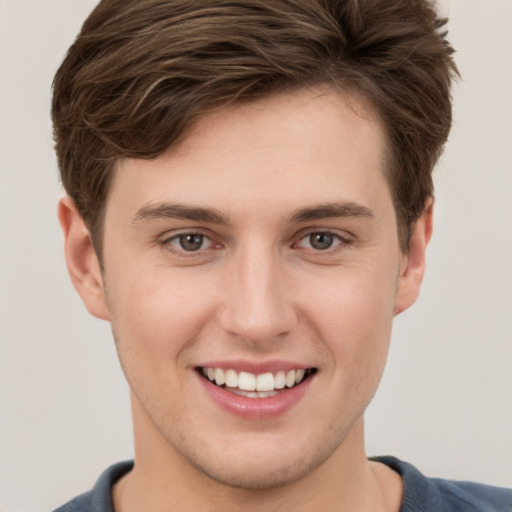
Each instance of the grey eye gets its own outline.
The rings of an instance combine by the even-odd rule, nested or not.
[[[330,248],[333,244],[334,240],[334,236],[329,233],[313,233],[309,235],[309,242],[311,247],[317,250],[326,250]]]
[[[180,247],[184,250],[189,252],[196,251],[202,248],[203,243],[204,239],[204,235],[200,234],[185,234],[177,237],[178,242]]]

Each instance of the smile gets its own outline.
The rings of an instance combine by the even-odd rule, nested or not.
[[[283,370],[273,373],[269,372],[258,374],[243,371],[238,372],[233,369],[227,369],[207,367],[202,367],[198,369],[204,377],[214,384],[234,394],[250,398],[267,398],[278,395],[283,390],[291,388],[299,385],[311,375],[316,372],[315,368],[289,370],[287,371]]]

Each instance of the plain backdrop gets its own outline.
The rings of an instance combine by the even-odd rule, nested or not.
[[[437,194],[435,232],[428,254],[428,269],[419,303],[396,320],[388,366],[379,392],[367,412],[368,454],[393,454],[416,464],[425,474],[505,485],[512,484],[512,342],[512,59],[512,2],[508,0],[445,0],[440,7],[452,18],[449,27],[463,79],[455,88],[455,122],[448,146],[436,172]],[[49,107],[51,78],[95,0],[0,0],[0,467],[0,508],[1,512],[37,512],[51,509],[90,487],[103,469],[112,463],[132,456],[131,426],[127,388],[118,365],[108,325],[89,316],[71,286],[66,272],[55,206],[61,193],[52,146]]]

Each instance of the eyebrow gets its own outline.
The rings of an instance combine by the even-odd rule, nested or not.
[[[230,225],[231,223],[228,216],[215,209],[187,206],[177,203],[158,203],[143,206],[137,212],[133,220],[134,223],[170,219],[180,219],[224,225]],[[351,202],[345,202],[341,203],[328,203],[302,208],[296,211],[288,218],[288,222],[293,223],[299,223],[329,218],[350,217],[366,217],[370,218],[374,217],[372,210],[365,206]]]
[[[343,202],[341,203],[327,203],[299,209],[290,217],[290,222],[295,223],[305,222],[329,218],[350,217],[364,217],[373,218],[374,215],[371,209],[365,206],[351,202]]]
[[[226,225],[230,224],[229,218],[218,210],[214,209],[186,206],[181,204],[167,203],[159,203],[144,206],[138,210],[133,220],[134,224],[145,221],[152,221],[170,219],[180,219]]]

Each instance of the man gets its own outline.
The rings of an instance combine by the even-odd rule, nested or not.
[[[91,314],[111,322],[119,358],[131,390],[135,443],[135,462],[110,467],[92,491],[65,505],[61,510],[326,510],[330,511],[509,510],[512,498],[507,490],[427,479],[411,466],[394,458],[366,459],[362,417],[382,375],[394,316],[412,305],[419,293],[432,226],[432,171],[450,130],[450,80],[456,71],[440,20],[428,1],[336,1],[102,1],[88,19],[57,74],[54,86],[53,118],[61,176],[68,195],[58,207],[66,242],[66,257],[72,281]]]

